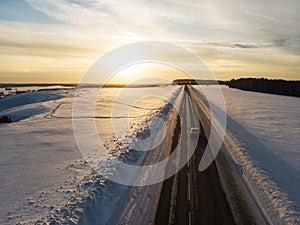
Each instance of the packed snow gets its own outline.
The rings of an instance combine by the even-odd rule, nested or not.
[[[73,98],[75,90],[71,88],[30,92],[7,96],[0,99],[0,116],[4,115],[10,117],[14,123],[0,124],[0,187],[1,191],[0,200],[0,224],[41,224],[58,222],[64,224],[74,224],[84,221],[93,224],[93,218],[84,218],[87,211],[93,209],[97,202],[98,222],[104,224],[111,219],[117,204],[120,204],[126,200],[126,196],[135,193],[128,191],[126,186],[118,185],[105,179],[90,167],[89,161],[98,160],[106,173],[113,173],[113,166],[109,158],[96,159],[91,154],[89,158],[83,158],[75,142],[72,124],[72,112]],[[242,174],[248,178],[252,187],[274,224],[299,224],[300,192],[300,153],[299,149],[300,119],[299,111],[300,107],[300,99],[297,98],[243,91],[222,86],[222,90],[224,95],[228,114],[227,121],[227,131],[237,145],[236,149],[231,150],[238,163]],[[147,136],[147,124],[156,116],[169,113],[166,100],[175,102],[182,89],[176,86],[151,88],[129,88],[125,91],[121,88],[105,88],[97,100],[95,117],[97,130],[107,149],[111,158],[121,158],[126,162],[133,164],[142,160],[141,155],[131,152],[130,147],[137,137]],[[213,96],[216,86],[200,86]],[[217,109],[220,99],[214,99],[212,103]],[[139,99],[141,89],[147,98]],[[92,116],[83,114],[81,119],[86,120]],[[96,91],[92,87],[86,91]],[[91,137],[86,136],[88,143]],[[157,95],[164,99],[153,97]],[[140,189],[135,189],[136,195]],[[148,192],[152,191],[150,186]],[[130,131],[128,135],[128,126]]]
[[[83,158],[75,143],[72,124],[72,110],[74,89],[62,89],[60,90],[48,90],[12,95],[0,99],[0,116],[5,115],[12,118],[13,123],[0,124],[0,165],[1,169],[0,176],[0,224],[44,224],[48,223],[75,224],[83,217],[85,209],[95,202],[95,195],[104,204],[101,223],[105,223],[114,211],[115,205],[123,192],[126,188],[106,180],[91,167],[86,160],[98,160],[108,173],[113,173],[113,166],[108,158],[104,159]],[[104,88],[96,104],[96,123],[97,129],[109,152],[111,157],[125,157],[125,161],[133,163],[138,160],[139,155],[130,154],[130,142],[134,141],[135,136],[142,135],[152,117],[169,112],[165,107],[170,98],[176,99],[181,89],[177,87],[171,86],[167,88],[160,87],[154,88],[128,88],[125,92],[120,88]],[[142,90],[146,98],[142,99],[137,98]],[[128,122],[131,130],[131,135],[125,132],[128,128]],[[82,120],[88,119],[89,115],[85,115]],[[96,91],[91,88],[87,88],[86,91]],[[118,130],[117,136],[113,128]],[[115,106],[116,112],[112,113]],[[158,95],[162,98],[154,97]]]
[[[236,144],[237,148],[230,149],[233,156],[237,161],[240,172],[249,180],[251,187],[274,224],[300,224],[300,125],[300,99],[295,97],[290,97],[238,90],[222,86],[222,89],[225,100],[227,111],[227,132],[232,139]],[[217,86],[194,87],[202,93],[200,89],[205,90],[205,93],[213,96],[216,90]],[[222,99],[212,99],[211,104],[217,108],[221,103]]]

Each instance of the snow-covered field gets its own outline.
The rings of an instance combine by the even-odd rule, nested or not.
[[[62,89],[25,93],[8,96],[0,99],[0,115],[9,115],[15,123],[0,124],[0,224],[15,224],[19,222],[23,224],[42,224],[53,221],[70,224],[77,223],[88,206],[97,203],[104,206],[97,212],[103,224],[110,218],[121,195],[128,192],[125,186],[116,185],[106,180],[93,170],[82,156],[76,145],[72,125],[72,109],[74,89]],[[299,149],[300,119],[300,99],[297,98],[243,91],[223,86],[222,90],[225,98],[228,116],[227,126],[228,132],[238,147],[230,150],[242,169],[243,176],[247,177],[252,187],[274,224],[299,224],[300,213],[300,153]],[[167,99],[176,98],[181,89],[173,85],[166,88],[130,88],[121,94],[122,89],[116,88],[105,88],[96,105],[96,124],[98,132],[110,153],[110,157],[121,157],[128,153],[129,147],[134,135],[128,135],[127,129],[129,120],[129,126],[133,134],[142,134],[145,122],[163,111],[166,102],[161,99],[152,96],[159,95]],[[113,172],[108,159],[101,159],[108,174]],[[213,95],[216,87],[212,86],[201,86]],[[149,98],[138,101],[141,92]],[[216,99],[212,102],[218,106],[220,99]],[[118,134],[113,133],[112,121]],[[127,160],[136,160],[132,154]],[[85,115],[82,120],[86,119],[90,115]],[[86,89],[93,93],[94,89]],[[113,107],[117,107],[115,111],[111,111]],[[131,107],[134,101],[136,106]],[[93,199],[96,195],[99,199]]]
[[[0,124],[0,194],[0,224],[15,224],[19,222],[23,224],[43,224],[55,221],[68,224],[76,223],[81,216],[86,205],[90,204],[96,190],[106,194],[101,195],[107,203],[105,208],[103,221],[109,218],[114,209],[115,199],[113,198],[118,192],[111,182],[105,180],[91,168],[81,154],[76,145],[72,125],[72,109],[74,89],[63,89],[61,90],[49,90],[11,95],[0,100],[0,115],[9,115],[15,123]],[[122,145],[120,140],[133,138],[121,131],[128,126],[128,118],[133,133],[138,134],[143,127],[141,123],[148,121],[155,115],[162,112],[166,102],[160,98],[152,97],[158,95],[167,99],[176,97],[181,88],[171,86],[167,88],[130,88],[120,94],[121,88],[105,88],[96,104],[96,123],[97,129],[108,150],[111,151],[111,157],[119,157],[129,149]],[[112,117],[116,125],[116,129],[120,131],[118,136],[115,135],[111,125]],[[132,105],[143,90],[142,96],[149,96],[135,103],[135,107],[132,109]],[[117,105],[118,111],[111,114],[112,107]],[[127,112],[131,109],[129,114],[121,112]],[[86,91],[93,91],[91,88]]]
[[[242,173],[249,181],[252,188],[274,224],[300,224],[300,125],[300,99],[298,98],[244,91],[221,86],[224,96],[227,109],[227,130],[229,135],[238,146],[230,150],[236,160]],[[213,96],[216,90],[216,86],[200,86],[205,92]],[[222,99],[215,99],[211,102],[218,107]]]
[[[16,94],[16,93],[25,92],[30,92],[40,90],[58,89],[63,89],[72,88],[72,86],[54,85],[46,86],[15,86],[11,85],[13,86],[1,87],[0,88],[0,98],[3,97]]]

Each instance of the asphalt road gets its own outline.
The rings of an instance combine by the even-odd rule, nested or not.
[[[105,215],[101,214],[103,205],[97,204],[87,209],[84,216],[81,224],[87,225],[114,224],[135,224],[176,225],[194,224],[201,225],[229,225],[234,224],[232,216],[227,202],[219,181],[216,167],[214,163],[209,166],[204,172],[198,172],[198,166],[207,142],[203,132],[193,135],[188,131],[192,127],[197,127],[201,128],[198,115],[190,96],[186,92],[182,103],[180,120],[176,127],[174,136],[167,140],[171,141],[166,146],[173,143],[173,147],[178,145],[178,151],[173,150],[176,154],[176,160],[170,160],[166,168],[172,170],[180,168],[180,164],[185,165],[177,173],[163,182],[160,197],[158,191],[161,183],[140,187],[125,187],[115,183],[114,186],[121,189],[126,188],[119,200],[115,204],[114,212],[105,223],[101,223],[102,219]],[[147,158],[150,162],[156,162],[158,155],[153,153]],[[151,211],[152,206],[157,207],[153,202],[159,201],[156,213],[154,207]],[[159,147],[156,152],[164,154]],[[100,197],[97,201],[102,201]],[[196,150],[192,153],[192,149]]]
[[[181,129],[183,134],[179,143],[180,151],[180,159],[185,163],[187,156],[191,160],[175,175],[168,179],[164,182],[156,216],[155,223],[157,225],[173,224],[176,225],[194,224],[201,225],[228,225],[235,224],[227,202],[226,198],[219,181],[218,173],[214,162],[203,172],[198,172],[198,166],[207,143],[206,139],[202,131],[198,134],[189,134],[189,128],[199,126],[199,119],[193,103],[187,92],[182,103],[182,114],[187,116],[181,117],[180,121]],[[189,151],[193,146],[197,146],[194,153],[190,158]],[[179,165],[170,164],[170,167]]]

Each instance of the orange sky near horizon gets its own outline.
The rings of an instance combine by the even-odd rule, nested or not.
[[[199,56],[218,80],[227,80],[244,77],[262,77],[274,79],[300,80],[300,36],[299,13],[300,3],[293,0],[282,2],[278,0],[273,1],[271,9],[267,1],[255,2],[241,2],[237,0],[232,0],[225,5],[216,0],[204,1],[200,4],[194,1],[185,2],[177,0],[170,2],[129,1],[125,4],[119,0],[114,2],[103,0],[72,2],[65,0],[54,1],[16,0],[5,1],[0,2],[0,83],[78,83],[92,64],[103,55],[118,47],[140,41],[161,41],[175,44],[186,49]],[[142,79],[154,74],[170,80],[184,77],[184,73],[174,69],[155,65],[148,66],[137,69],[127,69],[123,75],[116,76],[111,82],[116,83],[129,83],[136,79]]]

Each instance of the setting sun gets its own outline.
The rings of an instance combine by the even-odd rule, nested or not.
[[[112,75],[108,82],[109,83],[119,84],[140,83],[171,83],[174,78],[189,78],[185,73],[171,66],[163,64],[155,63],[139,63],[137,64],[131,65],[123,69]]]

